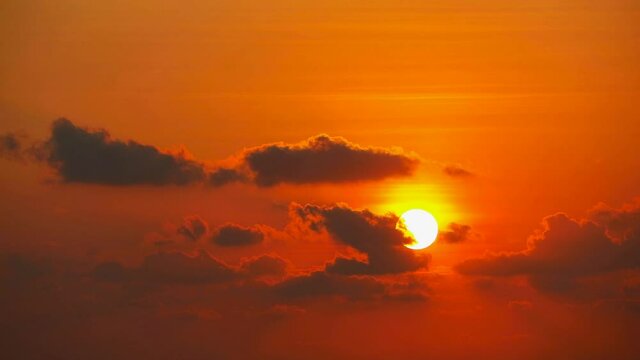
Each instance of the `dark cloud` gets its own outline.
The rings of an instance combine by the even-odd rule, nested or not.
[[[558,214],[545,218],[543,222],[543,230],[530,238],[528,249],[521,252],[494,254],[465,261],[457,266],[457,270],[464,274],[500,277],[522,275],[527,276],[534,287],[542,291],[560,293],[576,289],[580,279],[620,270],[640,268],[640,216],[640,206],[618,209],[609,209],[605,212],[601,209],[595,214],[597,222],[587,220],[579,221],[570,218],[564,214]],[[611,233],[625,234],[619,241],[611,237]]]
[[[243,262],[240,267],[241,271],[253,277],[268,276],[281,276],[285,275],[288,266],[288,262],[282,258],[274,255],[261,255],[261,256],[249,259]]]
[[[183,185],[204,180],[205,172],[203,165],[182,156],[162,152],[153,146],[145,145],[132,141],[123,141],[111,139],[109,133],[104,130],[90,130],[76,126],[70,120],[60,119],[53,123],[50,139],[44,144],[42,150],[43,156],[48,163],[57,170],[62,179],[67,182],[90,183],[112,185],[135,185],[139,184],[158,185]]]
[[[110,261],[98,264],[93,271],[93,276],[96,280],[100,281],[113,282],[122,282],[130,279],[132,272],[131,270],[126,268],[120,263],[116,261]]]
[[[625,318],[629,319],[629,316],[633,316],[634,319],[638,319],[640,316],[640,300],[634,299],[605,299],[607,300],[602,300],[596,303],[594,307],[594,311],[604,313],[609,316],[617,314],[623,315]]]
[[[208,226],[206,222],[197,216],[191,216],[185,218],[183,224],[177,228],[177,233],[192,241],[196,241],[208,232]]]
[[[331,296],[342,297],[353,300],[361,300],[370,299],[384,295],[386,290],[385,285],[379,281],[369,277],[358,277],[346,276],[321,272],[315,272],[308,275],[299,276],[284,281],[278,284],[274,287],[274,291],[279,295],[288,299],[304,298],[323,297]]]
[[[442,240],[448,243],[458,243],[466,241],[472,236],[471,228],[469,225],[465,225],[456,223],[450,223],[447,229],[439,232],[438,239]]]
[[[227,224],[218,228],[213,236],[212,235],[211,241],[217,245],[226,247],[243,246],[247,246],[257,244],[263,241],[264,235],[260,229],[256,227],[245,227],[234,224]]]
[[[385,282],[372,276],[359,276],[336,274],[325,270],[289,277],[274,283],[262,282],[267,279],[277,280],[287,276],[289,262],[277,255],[264,255],[243,260],[238,267],[228,266],[202,250],[195,257],[178,252],[162,252],[147,256],[140,266],[128,268],[118,262],[110,261],[99,264],[93,269],[92,278],[99,282],[128,284],[131,291],[142,294],[158,285],[169,287],[173,285],[202,285],[213,284],[222,285],[229,291],[238,291],[246,296],[259,296],[268,305],[272,303],[304,301],[332,297],[350,300],[365,301],[363,300],[422,301],[427,299],[425,285],[412,282]]]
[[[20,140],[18,135],[11,133],[6,133],[4,134],[0,134],[0,158],[6,158],[12,160],[17,160],[22,159],[23,146]]]
[[[254,181],[259,186],[271,186],[282,183],[300,184],[315,183],[335,183],[379,180],[391,177],[407,176],[413,173],[419,162],[416,158],[402,153],[381,148],[365,147],[359,146],[339,137],[331,137],[327,135],[317,135],[300,144],[272,144],[250,149],[244,154],[244,161],[255,177]]]
[[[254,147],[244,151],[234,166],[208,170],[202,162],[187,158],[184,154],[164,152],[153,146],[142,144],[132,140],[125,141],[112,138],[105,129],[93,130],[78,126],[65,118],[53,121],[50,137],[37,145],[25,149],[18,136],[11,134],[0,135],[0,156],[19,160],[25,153],[31,158],[48,164],[56,170],[63,181],[71,183],[86,183],[119,186],[136,185],[186,185],[200,182],[216,187],[232,183],[253,183],[264,188],[282,183],[293,184],[338,183],[381,180],[386,178],[412,175],[419,163],[418,157],[398,150],[356,145],[342,138],[319,135],[297,144],[276,143]]]
[[[247,175],[239,170],[230,168],[219,168],[209,174],[209,184],[215,186],[222,186],[230,183],[243,182],[248,181]]]
[[[93,275],[98,280],[119,282],[134,281],[140,281],[155,284],[189,284],[222,283],[238,279],[239,275],[235,269],[212,257],[204,251],[200,251],[194,257],[178,252],[162,252],[145,257],[143,262],[138,268],[126,268],[118,262],[108,262],[100,264],[94,269]]]
[[[395,228],[398,218],[394,215],[376,215],[367,210],[353,210],[343,205],[324,207],[312,205],[301,206],[294,204],[291,213],[296,216],[312,230],[317,231],[324,229],[337,241],[353,248],[366,255],[366,261],[352,258],[337,257],[332,264],[327,265],[327,272],[342,274],[390,274],[414,271],[427,266],[429,258],[403,246],[413,241]]]
[[[147,280],[162,283],[207,283],[224,282],[229,281],[237,277],[237,273],[234,269],[214,258],[204,251],[200,251],[197,255],[193,257],[180,253],[158,253],[153,255],[147,256],[139,270],[142,277]]]
[[[429,298],[424,284],[418,284],[414,282],[406,283],[388,283],[371,276],[353,276],[331,273],[324,271],[317,271],[309,274],[293,277],[276,284],[272,288],[276,295],[287,301],[305,300],[332,297],[355,301],[366,301],[385,300],[407,302],[424,301]]]
[[[20,286],[48,275],[53,271],[52,266],[49,261],[41,259],[35,259],[31,257],[27,257],[20,254],[9,254],[0,256],[0,280],[4,285],[15,286]]]
[[[619,210],[601,203],[589,212],[589,216],[590,220],[605,228],[608,235],[617,242],[622,242],[631,239],[639,237],[640,231],[640,198],[636,202],[622,206]]]
[[[443,167],[443,172],[447,175],[451,177],[458,178],[468,178],[473,177],[476,175],[475,174],[457,165],[447,165]]]

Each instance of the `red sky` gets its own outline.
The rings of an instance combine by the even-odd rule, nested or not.
[[[11,359],[75,358],[296,359],[466,359],[474,357],[502,359],[637,359],[640,349],[635,338],[640,331],[640,159],[636,152],[640,129],[639,5],[633,1],[438,1],[139,1],[7,0],[0,5],[0,289],[1,349]],[[398,215],[415,207],[433,213],[441,231],[435,244],[418,252],[403,247],[407,240],[394,228]]]

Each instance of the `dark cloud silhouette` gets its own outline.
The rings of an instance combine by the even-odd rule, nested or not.
[[[23,145],[18,135],[11,133],[6,133],[4,134],[0,134],[0,158],[4,158],[12,160],[18,160],[22,159],[23,155]]]
[[[236,284],[244,292],[258,295],[268,302],[275,301],[294,301],[326,297],[338,297],[350,300],[374,300],[378,299],[395,300],[406,300],[407,296],[414,298],[419,297],[424,300],[424,294],[415,285],[397,284],[388,284],[371,276],[351,276],[321,271],[290,277],[273,284],[246,280],[268,278],[281,278],[287,274],[288,262],[276,255],[263,255],[253,258],[245,259],[237,268],[227,265],[212,257],[204,251],[200,251],[197,255],[191,256],[178,252],[169,253],[163,252],[147,256],[140,266],[131,268],[125,267],[120,262],[109,261],[97,265],[92,272],[93,278],[99,282],[136,284],[137,288],[144,285],[193,285],[216,284],[227,285]]]
[[[126,268],[120,263],[116,261],[110,261],[98,264],[93,271],[93,276],[96,280],[110,282],[120,282],[124,281],[129,280],[132,274],[131,270]]]
[[[288,262],[282,258],[274,255],[261,255],[261,256],[245,260],[240,267],[241,271],[253,277],[268,276],[281,276],[285,275],[288,266]]]
[[[469,275],[481,275],[499,277],[522,275],[527,276],[533,286],[542,291],[560,293],[575,289],[580,279],[620,270],[640,268],[640,207],[634,206],[621,209],[600,209],[594,214],[596,221],[577,221],[564,214],[558,214],[545,218],[543,222],[543,230],[530,238],[528,248],[520,252],[495,254],[465,261],[456,267],[459,272]],[[612,233],[625,234],[618,240],[612,237]]]
[[[256,227],[245,227],[234,224],[227,224],[218,228],[210,240],[217,245],[226,247],[243,246],[247,246],[257,244],[263,241],[264,235],[260,229]]]
[[[450,223],[446,229],[439,232],[438,239],[448,243],[458,243],[466,241],[472,236],[471,227],[472,226],[455,223]]]
[[[414,271],[427,266],[429,258],[403,246],[413,241],[395,228],[398,218],[394,215],[376,215],[367,210],[353,210],[344,205],[324,207],[313,205],[302,206],[293,204],[291,213],[296,216],[313,231],[320,231],[324,229],[337,241],[353,248],[366,255],[366,261],[356,259],[340,257],[336,258],[333,263],[327,265],[326,271],[333,273],[350,275],[355,274],[390,274]]]
[[[353,300],[363,300],[383,296],[386,290],[386,286],[381,282],[370,277],[356,277],[331,274],[324,272],[315,272],[310,274],[292,278],[275,285],[274,290],[278,295],[288,299],[305,298],[322,297],[331,296],[342,297]]]
[[[378,180],[390,177],[407,176],[413,173],[419,162],[415,157],[399,152],[381,148],[365,147],[359,146],[339,137],[331,137],[327,135],[319,135],[299,144],[285,144],[281,143],[262,146],[247,150],[244,156],[244,161],[249,169],[253,172],[255,183],[259,186],[271,186],[282,183],[300,184],[315,183],[335,183]]]
[[[15,286],[19,286],[49,275],[53,270],[52,266],[49,261],[42,259],[35,259],[31,257],[27,257],[21,254],[9,254],[0,256],[0,282],[4,285]]]
[[[215,186],[222,186],[230,183],[243,182],[248,181],[247,175],[239,170],[230,168],[219,168],[209,174],[209,184]]]
[[[640,198],[637,201],[623,206],[619,209],[612,208],[604,204],[600,204],[594,208],[589,213],[590,220],[606,228],[607,234],[609,236],[617,242],[621,242],[638,237],[640,233]]]
[[[155,284],[196,284],[229,282],[239,277],[237,270],[212,257],[204,251],[199,251],[194,257],[178,252],[162,252],[146,256],[142,264],[136,268],[126,268],[118,262],[108,262],[100,264],[94,269],[93,274],[97,280],[118,282],[135,281],[140,281]]]
[[[315,136],[297,144],[276,143],[254,147],[244,151],[234,166],[208,170],[202,162],[187,158],[184,154],[164,152],[153,146],[142,144],[132,140],[124,141],[112,138],[105,129],[93,130],[78,126],[66,119],[62,118],[53,122],[50,137],[37,145],[25,149],[18,136],[9,133],[0,135],[0,156],[13,159],[19,159],[26,154],[32,159],[47,163],[56,170],[63,181],[71,183],[86,183],[118,186],[137,185],[186,185],[200,182],[216,187],[232,183],[253,183],[264,188],[282,183],[293,184],[338,183],[381,180],[386,178],[412,175],[419,163],[418,157],[398,150],[356,145],[340,137],[332,137],[324,134]]]
[[[177,229],[177,233],[192,241],[196,241],[208,232],[208,226],[206,222],[197,216],[191,216],[185,218],[183,224]]]
[[[419,284],[414,282],[406,283],[388,283],[371,276],[354,276],[331,273],[324,271],[317,271],[311,273],[290,278],[272,286],[272,290],[279,297],[287,301],[311,300],[334,297],[354,301],[377,301],[381,300],[400,301],[424,301],[429,298],[424,284]]]
[[[640,317],[640,300],[636,299],[605,299],[597,302],[594,306],[594,311],[604,313],[609,316],[618,314],[622,315],[628,319],[631,315],[634,319]]]
[[[229,281],[237,277],[236,271],[227,265],[212,257],[204,251],[200,251],[194,258],[181,253],[158,253],[153,255],[147,256],[139,270],[142,277],[149,281],[161,283],[199,283],[224,282]]]
[[[128,284],[133,285],[138,293],[143,289],[153,289],[152,285],[162,285],[167,288],[176,285],[200,285],[213,284],[224,285],[226,289],[236,288],[245,295],[252,294],[261,298],[268,304],[272,302],[284,302],[316,299],[330,297],[361,301],[366,300],[391,300],[395,301],[418,300],[422,301],[427,299],[425,284],[396,282],[388,283],[371,276],[355,276],[332,273],[325,270],[289,277],[274,283],[262,282],[267,279],[280,279],[286,276],[289,262],[277,255],[263,255],[243,260],[238,267],[229,266],[214,258],[204,251],[200,251],[197,255],[191,256],[178,252],[162,252],[145,257],[140,266],[129,268],[116,261],[108,261],[97,265],[92,272],[93,279],[99,282]]]
[[[139,184],[158,185],[182,185],[202,181],[205,177],[205,171],[203,165],[197,162],[187,159],[182,156],[162,152],[153,146],[145,145],[132,141],[123,141],[111,139],[109,133],[104,130],[90,130],[76,126],[70,121],[66,119],[59,119],[52,124],[51,136],[42,148],[43,156],[48,163],[57,170],[62,179],[67,182],[89,183],[111,185],[135,185]]]
[[[473,177],[476,175],[470,171],[463,168],[457,165],[447,165],[443,167],[443,172],[447,175],[451,177],[458,178],[468,178]]]

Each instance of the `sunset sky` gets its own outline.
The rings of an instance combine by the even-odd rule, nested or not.
[[[3,0],[0,9],[0,357],[8,359],[518,359],[640,359],[640,93],[640,2],[629,0],[508,1],[504,0],[368,1],[150,0]],[[409,209],[424,209],[436,218],[440,232],[434,244],[420,251],[406,248],[416,239],[395,227],[400,216]]]

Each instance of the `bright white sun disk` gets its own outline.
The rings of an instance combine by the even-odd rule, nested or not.
[[[396,226],[396,228],[414,239],[414,243],[406,244],[405,246],[410,249],[417,250],[423,249],[433,244],[437,238],[438,230],[438,225],[436,219],[429,212],[419,209],[411,209],[402,214]]]

